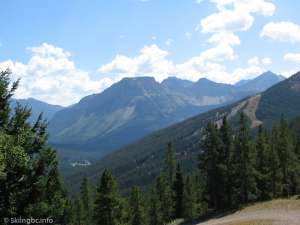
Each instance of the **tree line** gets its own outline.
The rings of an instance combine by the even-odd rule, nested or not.
[[[117,182],[110,171],[104,170],[95,188],[87,178],[83,178],[78,195],[74,199],[68,196],[59,174],[56,153],[47,143],[47,125],[41,115],[33,125],[27,122],[30,115],[30,108],[18,105],[13,111],[10,107],[10,100],[18,86],[18,81],[12,83],[9,71],[2,71],[0,75],[0,218],[13,218],[17,217],[28,218],[54,218],[54,224],[87,225],[163,225],[181,217],[187,221],[196,219],[203,216],[238,207],[243,204],[255,201],[262,201],[275,198],[292,196],[300,193],[300,137],[291,130],[287,122],[282,118],[279,124],[269,130],[260,126],[257,131],[252,131],[245,115],[241,114],[238,128],[233,128],[225,116],[220,126],[213,122],[209,123],[201,136],[199,150],[199,166],[193,173],[185,175],[175,153],[174,146],[170,142],[166,147],[165,161],[162,172],[158,176],[148,190],[142,190],[138,187],[133,187],[130,194],[126,196],[121,195]],[[1,219],[0,224],[6,224]]]

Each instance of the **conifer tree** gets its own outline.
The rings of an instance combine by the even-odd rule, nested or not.
[[[158,176],[156,180],[155,187],[156,193],[158,197],[160,209],[158,210],[161,212],[162,220],[165,223],[170,222],[172,218],[173,208],[172,195],[172,191],[169,185],[166,180],[167,180],[165,176],[161,175],[162,176]]]
[[[174,211],[174,217],[177,218],[181,218],[183,213],[183,201],[184,183],[183,177],[180,166],[181,165],[177,164],[177,168],[175,178],[173,185],[173,193]]]
[[[235,139],[235,148],[233,154],[233,175],[235,199],[235,204],[243,204],[253,200],[256,198],[256,187],[255,178],[254,157],[253,152],[254,154],[254,149],[251,142],[250,137],[249,130],[246,119],[245,115],[241,112],[240,121],[240,127],[236,138]]]
[[[270,199],[272,196],[271,184],[272,180],[271,175],[271,168],[270,162],[271,152],[269,143],[266,131],[260,125],[258,132],[256,140],[256,172],[257,170],[256,176],[257,180],[258,196],[257,195],[258,200],[263,200]]]
[[[0,146],[4,159],[2,171],[3,174],[0,180],[0,218],[7,217],[9,218],[19,216],[25,217],[46,218],[50,217],[54,219],[55,224],[63,224],[65,221],[65,217],[67,202],[65,191],[63,190],[58,169],[58,163],[55,151],[47,145],[47,123],[42,118],[41,114],[35,124],[31,125],[28,121],[31,114],[31,110],[18,104],[13,111],[10,107],[10,100],[18,86],[18,82],[11,82],[9,71],[0,72]]]
[[[139,188],[137,187],[133,187],[131,192],[130,201],[130,218],[131,216],[130,223],[132,225],[145,225],[146,223],[146,219],[145,212],[143,204],[142,194]]]
[[[220,206],[220,200],[219,195],[224,191],[219,189],[218,183],[220,180],[220,171],[218,165],[218,160],[221,142],[219,136],[218,130],[215,124],[209,123],[207,126],[204,136],[204,139],[201,144],[201,152],[199,158],[199,166],[201,177],[205,183],[205,189],[207,197],[208,206],[217,210]]]
[[[84,177],[81,184],[80,188],[80,192],[81,202],[84,210],[83,214],[84,224],[91,224],[92,222],[92,214],[93,206],[91,198],[91,188],[88,179],[85,177]]]
[[[221,178],[219,185],[220,189],[224,189],[224,193],[225,194],[221,195],[221,208],[230,207],[232,203],[232,187],[233,183],[231,174],[232,170],[231,159],[233,150],[233,146],[232,131],[229,123],[228,122],[227,117],[225,116],[222,121],[222,126],[221,124],[220,132],[221,144],[219,157],[218,162],[219,160],[218,166],[220,170]]]
[[[160,210],[161,210],[161,207],[158,195],[156,190],[155,185],[154,186],[151,190],[149,200],[149,212],[148,210],[149,225],[159,225],[163,224],[162,213]]]
[[[100,183],[97,189],[94,214],[95,223],[98,225],[118,225],[122,222],[122,218],[121,217],[122,213],[120,212],[121,206],[120,196],[117,190],[117,185],[115,180],[112,175],[109,171],[105,170],[102,175]]]
[[[191,220],[195,219],[198,215],[197,210],[197,192],[195,182],[193,182],[193,179],[189,176],[188,175],[185,181],[183,199],[183,217],[187,220]]]
[[[76,225],[85,225],[83,213],[83,209],[82,202],[81,203],[80,199],[76,199],[74,202],[73,211],[73,215],[74,213],[73,218],[74,216],[73,220],[73,224]]]
[[[292,136],[288,127],[287,123],[283,117],[282,117],[280,122],[279,131],[277,150],[279,156],[280,166],[282,170],[283,180],[283,196],[287,197],[288,196],[292,194],[295,194],[296,191],[295,186],[296,188],[299,184],[299,162],[294,149]]]
[[[171,142],[169,142],[167,148],[165,163],[166,171],[168,180],[168,184],[171,186],[173,183],[175,177],[176,169],[176,163],[175,154],[173,146]]]

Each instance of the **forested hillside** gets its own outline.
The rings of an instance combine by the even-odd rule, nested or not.
[[[182,164],[184,170],[189,171],[194,170],[197,164],[197,156],[199,149],[199,141],[205,126],[210,121],[214,121],[219,125],[223,115],[227,115],[229,120],[235,128],[238,123],[240,112],[245,114],[251,128],[258,128],[259,124],[270,128],[274,123],[279,122],[282,115],[288,120],[300,115],[300,91],[295,88],[299,83],[300,72],[290,78],[270,88],[261,94],[243,100],[226,107],[216,109],[199,115],[182,122],[161,130],[155,132],[136,142],[126,146],[100,160],[94,165],[84,170],[78,172],[68,178],[73,187],[78,183],[79,176],[86,176],[94,180],[100,172],[107,168],[111,170],[119,180],[122,187],[129,187],[134,184],[145,186],[149,185],[156,175],[161,171],[163,162],[162,157],[164,151],[168,143],[171,142],[176,150],[176,157]]]

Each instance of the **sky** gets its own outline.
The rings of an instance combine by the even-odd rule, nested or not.
[[[159,82],[170,76],[196,81],[204,77],[217,82],[233,84],[242,79],[251,79],[269,70],[287,77],[300,70],[300,1],[289,0],[125,0],[42,0],[1,0],[0,28],[0,70],[11,68],[13,79],[21,78],[21,82],[16,94],[16,98],[27,98],[32,97],[49,103],[67,106],[78,102],[81,98],[90,94],[101,92],[114,83],[125,77],[152,76]]]

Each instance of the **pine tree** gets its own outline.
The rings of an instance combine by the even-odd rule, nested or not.
[[[173,185],[173,193],[174,211],[174,217],[177,218],[181,218],[183,213],[183,201],[184,183],[183,177],[180,166],[178,163],[177,168],[175,178]]]
[[[97,225],[119,225],[122,221],[121,214],[120,210],[121,206],[120,196],[117,190],[117,185],[115,180],[112,175],[109,171],[105,170],[102,175],[100,183],[97,189],[94,214],[94,218]]]
[[[149,225],[159,225],[163,224],[162,213],[160,210],[161,210],[161,206],[158,195],[156,189],[155,185],[151,190],[149,200],[149,212],[148,210]]]
[[[269,142],[270,148],[270,157],[269,161],[270,173],[271,185],[270,183],[271,193],[271,197],[274,198],[281,196],[283,188],[283,181],[282,183],[283,177],[282,170],[280,167],[280,163],[278,151],[277,146],[278,148],[279,132],[277,126],[274,126],[271,133],[270,144]]]
[[[41,114],[33,126],[27,121],[31,114],[31,110],[18,104],[13,111],[10,107],[10,100],[18,86],[18,82],[11,82],[9,71],[0,72],[0,148],[4,157],[4,162],[2,162],[2,176],[0,180],[0,218],[7,217],[9,218],[18,216],[27,217],[46,218],[50,217],[55,219],[55,224],[63,224],[65,221],[65,215],[68,201],[66,197],[65,190],[63,190],[58,169],[58,163],[55,151],[47,145],[47,123],[42,118]]]
[[[257,180],[258,196],[258,200],[266,200],[272,198],[271,182],[271,169],[270,160],[271,152],[267,134],[265,130],[260,125],[258,132],[256,140],[256,172],[257,170],[256,176]]]
[[[218,131],[215,124],[209,123],[207,126],[204,136],[204,139],[201,144],[201,152],[199,156],[199,166],[201,177],[205,183],[205,189],[207,197],[208,206],[214,209],[219,209],[220,205],[220,200],[219,196],[223,190],[220,190],[218,184],[220,180],[220,171],[218,165],[218,160],[221,142],[220,140]]]
[[[222,199],[221,200],[222,204],[221,208],[230,207],[232,203],[232,187],[233,183],[231,174],[232,170],[231,165],[231,160],[233,149],[233,144],[232,131],[229,123],[228,122],[227,117],[225,116],[222,121],[222,126],[221,124],[220,132],[221,144],[219,157],[218,162],[219,160],[218,166],[220,170],[221,175],[221,179],[219,185],[220,189],[224,189],[224,193],[223,197],[221,194]]]
[[[165,163],[167,176],[168,180],[168,184],[171,186],[173,183],[175,177],[176,169],[176,163],[175,154],[173,146],[171,142],[169,142],[167,148]]]
[[[84,219],[84,224],[90,225],[92,222],[92,213],[93,207],[91,197],[91,188],[88,179],[85,177],[84,177],[81,184],[80,189],[80,194],[82,205],[84,209],[83,217]]]
[[[74,225],[85,225],[85,222],[83,214],[83,210],[82,201],[81,203],[80,199],[76,199],[74,203],[73,216],[74,216],[73,220],[75,221],[72,221]]]
[[[156,180],[155,187],[156,193],[158,197],[160,209],[158,210],[161,212],[162,220],[165,223],[171,221],[172,217],[173,208],[172,195],[172,191],[166,180],[167,180],[165,176],[161,175],[162,176],[158,176]]]
[[[132,225],[145,225],[146,223],[146,219],[145,212],[143,204],[142,194],[139,188],[137,187],[133,187],[131,192],[130,201],[130,218],[131,216],[130,223]]]
[[[290,195],[295,194],[297,187],[300,184],[299,179],[299,162],[296,154],[294,149],[292,136],[287,124],[287,123],[283,117],[282,118],[280,122],[277,150],[279,156],[280,166],[282,170],[283,180],[283,191],[282,195],[286,197]]]
[[[193,179],[189,176],[187,176],[184,187],[183,202],[183,216],[187,221],[195,219],[198,215],[197,210],[197,192],[195,182],[193,182]]]
[[[246,120],[245,116],[242,112],[240,119],[240,128],[236,138],[235,139],[235,148],[233,154],[233,173],[235,200],[235,204],[243,204],[253,200],[256,198],[256,193],[255,172],[253,158],[254,157],[253,153],[253,147],[250,138],[249,129]]]

